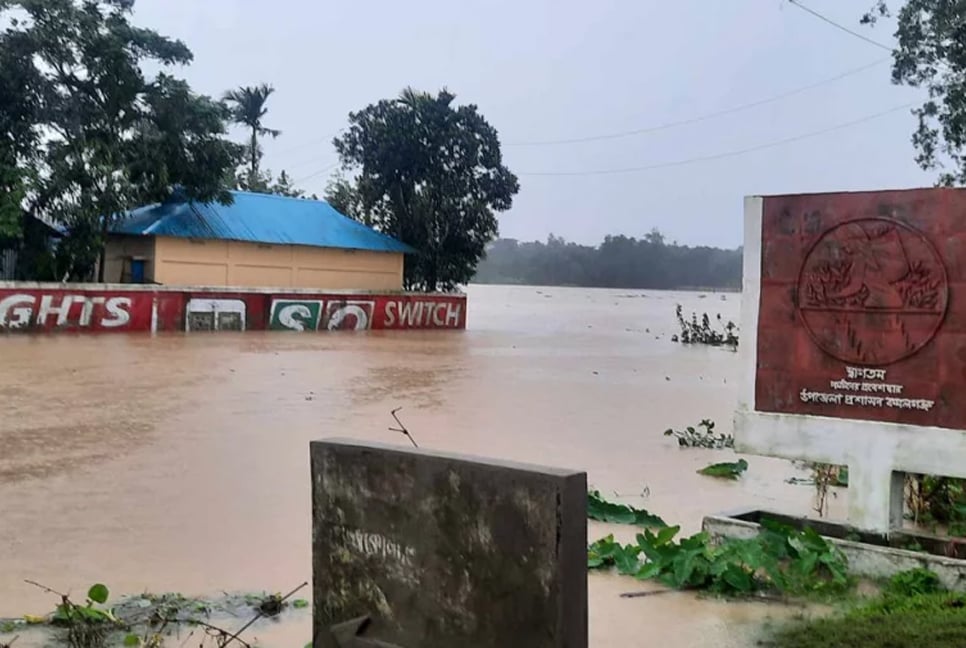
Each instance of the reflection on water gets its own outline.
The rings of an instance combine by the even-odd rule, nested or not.
[[[423,447],[588,470],[590,484],[608,494],[619,493],[693,532],[705,514],[751,504],[801,515],[809,512],[811,489],[783,483],[798,472],[786,462],[753,457],[745,479],[725,484],[694,473],[722,453],[679,449],[661,431],[711,417],[722,431],[729,431],[738,373],[736,355],[723,349],[683,348],[672,343],[675,304],[737,320],[739,296],[519,287],[470,287],[469,331],[296,334],[266,332],[148,336],[0,337],[0,393],[4,414],[0,422],[0,616],[44,612],[56,602],[22,582],[26,577],[78,593],[100,580],[117,592],[174,591],[197,594],[236,590],[284,591],[310,577],[308,440],[333,435],[404,443],[388,431],[391,409],[404,406],[404,422]],[[624,600],[618,594],[643,587],[631,580],[594,574],[590,580],[592,646],[745,646],[762,618],[796,612],[761,604],[726,604],[679,593]],[[310,618],[304,614],[291,622],[259,627],[263,646],[302,646],[310,637]],[[590,534],[599,535],[614,528],[592,523]]]

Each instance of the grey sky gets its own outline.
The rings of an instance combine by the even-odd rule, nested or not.
[[[267,165],[277,172],[284,168],[308,191],[322,193],[336,158],[330,137],[345,125],[347,113],[411,86],[432,92],[446,85],[462,103],[475,103],[500,133],[508,166],[521,177],[521,190],[511,211],[500,216],[502,236],[542,240],[551,232],[577,242],[598,243],[608,232],[639,236],[656,227],[683,244],[740,245],[742,195],[923,186],[934,181],[914,164],[910,136],[915,123],[908,109],[822,136],[735,157],[640,172],[597,176],[529,176],[534,172],[563,172],[649,166],[752,147],[850,122],[916,100],[919,92],[890,85],[888,63],[782,101],[709,121],[633,137],[563,146],[509,146],[522,141],[574,138],[653,126],[701,115],[779,94],[889,56],[887,52],[839,31],[781,0],[321,0],[138,0],[137,22],[186,41],[195,53],[195,63],[183,72],[198,91],[216,95],[238,85],[268,82],[276,87],[266,124],[285,132],[266,146]],[[857,24],[870,1],[810,0],[805,4],[884,43],[892,43],[891,23],[869,30]]]

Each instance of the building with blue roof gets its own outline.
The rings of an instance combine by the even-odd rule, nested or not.
[[[368,290],[402,290],[404,255],[415,251],[407,245],[343,215],[326,202],[233,190],[231,205],[192,202],[175,196],[169,201],[133,210],[115,222],[107,239],[105,282],[150,283],[173,285]]]

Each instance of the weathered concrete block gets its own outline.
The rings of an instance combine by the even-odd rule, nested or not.
[[[314,641],[316,648],[343,646],[398,646],[402,648],[583,648],[587,647],[586,473],[517,464],[335,438],[311,443],[313,500]]]

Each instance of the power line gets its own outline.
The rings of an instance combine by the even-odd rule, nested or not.
[[[911,102],[877,113],[847,122],[838,124],[821,130],[806,133],[742,149],[704,156],[644,166],[612,169],[565,172],[541,172],[519,173],[520,176],[565,176],[569,177],[578,176],[608,175],[629,173],[654,170],[728,158],[777,147],[841,130],[880,118],[893,113],[912,107],[917,102]]]
[[[345,126],[324,137],[301,142],[301,143],[283,150],[276,153],[275,156],[283,156],[296,151],[301,150],[309,146],[332,140],[335,137],[345,130]]]
[[[857,68],[851,69],[829,78],[776,95],[748,103],[690,118],[642,128],[598,135],[566,139],[544,140],[518,142],[503,144],[506,147],[550,146],[616,139],[661,131],[711,120],[720,117],[740,112],[779,101],[854,75],[883,64],[891,59],[884,58]]]
[[[296,179],[291,182],[295,183],[299,183],[314,178],[327,172],[335,167],[339,164],[338,160],[317,171],[309,175]]]
[[[828,24],[840,30],[864,41],[870,44],[890,52],[894,52],[894,48],[879,42],[847,27],[802,4],[797,0],[788,0],[790,4],[806,12]]]

